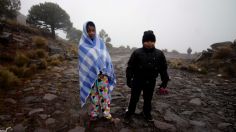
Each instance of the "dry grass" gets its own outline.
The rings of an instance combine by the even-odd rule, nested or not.
[[[54,66],[58,66],[62,63],[59,59],[55,59],[50,61],[50,65]]]
[[[35,44],[37,48],[43,49],[47,48],[48,44],[48,41],[44,38],[39,36],[35,36],[31,39],[33,39],[33,43]]]
[[[47,64],[48,66],[46,59],[41,59],[40,62],[40,66],[39,64],[38,69],[47,69]]]
[[[34,73],[35,75],[36,70],[35,67],[28,67],[24,66],[22,67],[18,67],[14,65],[11,66],[10,65],[8,69],[12,72],[18,77],[20,78],[24,78],[31,77]]]
[[[38,57],[35,50],[31,50],[27,52],[26,55],[28,58],[33,59],[37,59]]]
[[[30,60],[25,54],[18,52],[16,55],[15,59],[14,60],[15,64],[20,67],[25,65],[29,65],[28,64]]]
[[[46,58],[47,56],[47,52],[45,50],[41,49],[37,49],[36,52],[37,57],[40,58]]]
[[[5,68],[1,68],[0,71],[0,88],[7,89],[9,89],[15,86],[19,85],[20,81],[17,76],[13,75],[15,74],[9,71],[9,70]]]
[[[183,64],[183,61],[179,59],[172,59],[167,61],[169,66],[170,67],[175,69],[179,69]]]

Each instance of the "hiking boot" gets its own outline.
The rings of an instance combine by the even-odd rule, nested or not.
[[[142,112],[142,113],[144,117],[147,121],[152,122],[154,121],[152,115],[149,113],[145,114],[147,113]]]

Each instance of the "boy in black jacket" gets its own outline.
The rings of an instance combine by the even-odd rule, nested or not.
[[[151,103],[154,90],[156,82],[156,78],[158,77],[158,74],[160,74],[162,82],[160,86],[162,88],[166,88],[169,78],[167,71],[167,65],[165,57],[162,51],[159,50],[155,48],[155,44],[156,40],[155,36],[152,31],[149,30],[144,32],[143,39],[142,38],[143,47],[138,49],[133,52],[128,62],[128,66],[126,70],[127,85],[131,88],[131,96],[129,104],[128,110],[125,115],[125,121],[129,120],[132,114],[134,114],[136,107],[137,102],[138,104],[140,93],[141,95],[141,91],[143,91],[143,97],[144,101],[143,110],[143,115],[146,120],[151,121],[153,120],[151,113]]]

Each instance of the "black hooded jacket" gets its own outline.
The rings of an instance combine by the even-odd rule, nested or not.
[[[167,66],[166,59],[162,51],[158,49],[155,48],[149,49],[143,47],[138,49],[133,52],[128,62],[128,67],[127,65],[126,73],[127,83],[130,83],[132,79],[136,79],[145,81],[148,80],[153,80],[157,78],[159,73],[161,76],[161,78],[162,82],[161,87],[166,87],[168,80],[169,82],[169,77],[167,71]]]

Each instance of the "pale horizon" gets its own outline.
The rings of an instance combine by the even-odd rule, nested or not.
[[[59,0],[39,0],[35,1],[29,0],[21,0],[21,8],[20,12],[27,16],[29,8],[33,5],[46,2],[53,2],[58,4],[69,14],[74,27],[81,30],[83,25],[86,21],[91,20],[95,22],[98,31],[103,29],[108,33],[111,38],[111,43],[116,47],[122,46],[139,47],[143,46],[141,42],[143,33],[146,30],[153,30],[157,39],[156,47],[160,49],[168,49],[169,52],[174,49],[185,54],[189,46],[193,49],[193,53],[208,49],[211,44],[219,42],[229,41],[233,42],[236,38],[236,0],[164,0],[131,0],[127,1],[123,0],[116,1],[112,0],[95,1],[89,0],[77,0],[79,1],[69,0],[65,1]]]

